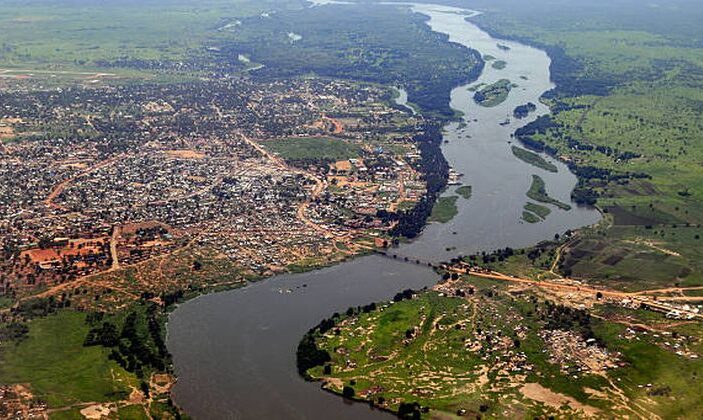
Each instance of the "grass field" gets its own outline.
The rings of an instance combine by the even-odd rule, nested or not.
[[[558,172],[557,166],[549,162],[539,155],[535,153],[522,148],[516,146],[512,146],[512,151],[515,156],[521,160],[527,163],[544,170],[555,173]]]
[[[143,406],[139,405],[128,405],[130,406],[121,407],[118,412],[118,418],[126,420],[148,420],[150,417],[146,413]]]
[[[314,162],[324,162],[328,163],[341,160],[345,160],[360,157],[362,152],[359,146],[338,139],[317,137],[295,137],[291,138],[270,140],[262,143],[266,148],[277,154],[284,159],[288,161],[297,163]]]
[[[125,399],[131,391],[131,386],[138,387],[138,382],[135,376],[127,372],[107,358],[108,349],[100,347],[84,347],[83,343],[89,328],[85,321],[85,314],[63,310],[57,314],[32,321],[28,338],[18,344],[7,344],[0,355],[0,383],[30,383],[36,398],[47,401],[50,408],[65,407],[76,403],[92,401],[99,402]]]
[[[100,62],[110,62],[123,59],[136,60],[185,60],[195,51],[203,50],[205,41],[217,35],[225,19],[245,18],[275,9],[298,8],[303,7],[303,2],[295,0],[236,0],[232,1],[212,0],[193,2],[182,0],[161,0],[101,2],[99,7],[86,0],[64,1],[41,0],[30,2],[11,0],[3,2],[3,13],[0,17],[0,32],[2,36],[2,47],[0,51],[0,67],[60,68],[101,67]]]
[[[568,322],[555,329],[543,305],[534,303],[528,296],[517,297],[506,294],[502,286],[484,280],[470,279],[458,287],[473,291],[465,298],[443,297],[434,292],[422,293],[416,298],[389,305],[384,304],[367,313],[362,312],[338,321],[333,331],[317,338],[318,346],[333,356],[327,371],[322,366],[309,371],[314,378],[323,379],[329,389],[341,393],[344,386],[354,389],[354,398],[370,401],[395,411],[404,403],[415,403],[430,409],[423,417],[444,416],[457,414],[520,418],[550,415],[581,418],[588,411],[601,417],[618,416],[634,412],[644,416],[658,415],[666,417],[703,412],[703,403],[687,384],[703,367],[703,362],[676,355],[671,343],[675,342],[694,352],[702,348],[695,340],[680,338],[685,334],[701,335],[700,328],[678,330],[679,338],[659,337],[627,331],[626,327],[607,321],[592,319],[588,328],[602,344],[595,349],[579,344],[578,327]],[[643,311],[626,311],[632,317],[654,317],[653,321],[662,322],[663,316]],[[597,364],[594,360],[620,365],[595,374]],[[621,308],[603,307],[600,314],[608,318]],[[539,399],[545,395],[564,403],[553,405],[545,404]],[[529,389],[541,390],[536,395]],[[582,368],[586,361],[591,368]]]
[[[547,101],[552,110],[552,120],[531,137],[578,166],[608,171],[606,175],[582,178],[581,186],[594,191],[599,206],[612,216],[614,228],[601,230],[571,249],[567,256],[566,272],[585,280],[634,289],[655,285],[698,284],[700,268],[696,260],[700,247],[696,225],[703,224],[703,180],[700,163],[703,159],[703,67],[702,29],[703,7],[700,2],[673,0],[660,9],[624,0],[610,2],[599,0],[585,3],[534,1],[527,5],[509,4],[500,0],[487,3],[479,0],[478,4],[492,11],[477,18],[481,25],[499,33],[538,44],[549,50],[553,59],[552,76],[557,83],[557,90]],[[675,250],[680,256],[664,253],[655,249]],[[678,231],[670,227],[677,223]]]
[[[614,226],[608,230],[605,236],[601,232],[594,230],[585,231],[581,240],[574,244],[563,262],[563,268],[569,275],[625,290],[640,290],[650,288],[703,285],[703,247],[700,239],[703,234],[703,228],[662,226],[650,229],[644,226]]]
[[[456,204],[459,197],[457,196],[449,196],[445,197],[440,197],[437,201],[434,206],[431,214],[428,221],[433,222],[446,223],[452,220],[456,215],[458,211]]]

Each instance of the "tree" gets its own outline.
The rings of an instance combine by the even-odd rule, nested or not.
[[[398,412],[398,417],[404,419],[420,419],[421,417],[420,405],[416,402],[412,403],[406,403],[404,402],[399,405]]]
[[[344,386],[343,389],[342,394],[344,398],[352,399],[355,395],[355,389],[350,386]]]

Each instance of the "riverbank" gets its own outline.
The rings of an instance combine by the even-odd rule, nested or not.
[[[438,238],[436,225],[428,225],[416,239],[395,249],[398,261],[379,256],[364,257],[334,267],[295,276],[278,276],[238,291],[209,296],[181,306],[172,316],[169,325],[169,347],[173,354],[179,381],[174,390],[174,401],[196,417],[208,417],[216,412],[257,416],[315,417],[332,409],[343,418],[376,418],[380,413],[358,404],[342,410],[342,401],[327,393],[320,393],[318,385],[304,382],[295,369],[295,349],[300,339],[309,328],[336,311],[392,298],[400,290],[433,286],[439,278],[424,264],[406,264],[404,260],[442,261],[473,250],[491,250],[500,247],[533,244],[572,227],[588,224],[595,218],[582,218],[579,212],[563,212],[561,220],[550,217],[550,221],[524,236],[520,219],[524,202],[511,202],[517,197],[524,197],[532,178],[525,177],[525,168],[535,168],[515,158],[509,146],[510,135],[517,126],[530,121],[500,125],[515,106],[536,100],[549,87],[548,60],[537,51],[512,44],[508,52],[497,48],[498,41],[490,40],[451,9],[428,5],[413,5],[415,11],[429,16],[427,23],[434,31],[448,33],[449,41],[470,45],[477,41],[509,64],[502,70],[484,67],[480,77],[489,78],[500,76],[496,72],[516,71],[528,78],[522,89],[514,89],[503,105],[480,114],[466,104],[478,107],[469,96],[468,85],[457,86],[452,92],[452,107],[462,113],[462,121],[448,122],[436,147],[442,151],[434,157],[447,156],[453,166],[471,182],[472,200],[459,200],[457,216],[445,225],[459,234],[447,232]],[[576,179],[562,166],[561,177],[544,175],[551,194],[562,200],[568,200]],[[450,251],[444,244],[447,239],[457,241],[457,247]],[[446,188],[442,194],[452,194],[455,188]],[[466,203],[475,203],[468,214]],[[505,178],[495,176],[504,172],[510,175]],[[515,54],[517,59],[510,59],[506,54]]]

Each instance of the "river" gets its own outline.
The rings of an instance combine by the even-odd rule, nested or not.
[[[173,391],[174,401],[194,418],[264,418],[353,419],[389,417],[386,413],[371,409],[365,404],[350,404],[333,395],[319,390],[319,384],[307,383],[298,375],[295,364],[295,350],[302,335],[322,319],[350,307],[388,299],[405,288],[417,289],[435,284],[437,277],[430,269],[370,255],[330,268],[304,274],[279,276],[236,290],[204,296],[180,305],[169,319],[167,345],[173,356],[178,381]],[[418,239],[399,248],[399,254],[437,261],[458,255],[499,248],[528,246],[567,230],[595,223],[600,216],[592,209],[574,207],[570,212],[554,209],[544,222],[531,225],[520,220],[533,173],[545,179],[548,194],[564,202],[569,202],[576,179],[562,163],[554,162],[560,170],[555,174],[538,169],[515,158],[510,149],[510,133],[549,109],[539,103],[539,96],[553,87],[549,75],[549,59],[544,52],[518,43],[495,39],[464,18],[476,13],[444,6],[413,4],[413,10],[431,17],[427,23],[433,30],[450,35],[451,40],[507,62],[504,70],[495,69],[488,62],[479,81],[453,89],[451,105],[465,115],[463,123],[451,123],[446,128],[443,152],[454,169],[464,175],[462,182],[473,187],[473,196],[468,200],[458,199],[458,215],[447,224],[430,224]],[[491,83],[504,77],[517,84],[503,104],[493,108],[480,107],[473,100],[469,87],[481,83]],[[514,106],[534,102],[539,108],[530,117],[519,121],[511,117]],[[454,194],[454,186],[444,194]]]

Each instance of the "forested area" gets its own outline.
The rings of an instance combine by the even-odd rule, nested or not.
[[[418,105],[426,113],[451,118],[455,114],[449,106],[451,88],[476,78],[483,67],[483,62],[478,53],[455,43],[448,43],[446,35],[435,33],[425,23],[426,17],[393,7],[378,6],[356,7],[335,5],[298,11],[284,12],[264,17],[260,16],[242,20],[240,25],[230,33],[220,36],[215,42],[219,52],[214,53],[218,59],[229,63],[237,60],[240,54],[247,56],[251,61],[265,66],[250,74],[264,78],[285,77],[315,74],[319,76],[359,80],[402,86],[407,90],[410,102]]]

